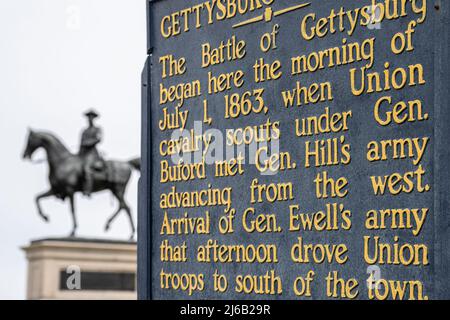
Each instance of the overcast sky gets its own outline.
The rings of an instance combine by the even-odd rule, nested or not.
[[[48,188],[46,164],[34,164],[21,161],[28,127],[47,130],[56,133],[73,152],[78,150],[80,131],[86,124],[81,114],[92,106],[102,114],[98,122],[104,129],[104,141],[99,148],[109,158],[128,160],[140,154],[140,75],[146,56],[145,0],[0,0],[0,209],[0,299],[25,299],[26,281],[26,259],[21,248],[34,239],[68,235],[71,229],[71,220],[67,203],[52,199],[42,201],[44,210],[50,217],[50,223],[46,224],[38,217],[34,202],[34,196]],[[102,233],[107,217],[117,208],[114,199],[107,192],[94,196],[91,201],[78,196],[76,200],[79,222],[79,236],[102,237],[128,239],[129,227],[124,213],[119,217],[108,234]],[[127,196],[136,219],[137,180],[138,175],[134,173]],[[40,151],[33,157],[37,160],[46,158]]]

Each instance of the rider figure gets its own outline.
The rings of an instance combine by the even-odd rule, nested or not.
[[[84,179],[83,188],[83,195],[90,196],[93,191],[94,183],[94,171],[102,169],[103,165],[103,161],[96,147],[100,143],[102,139],[102,132],[101,128],[94,126],[94,119],[100,116],[93,110],[90,110],[84,114],[88,118],[89,126],[82,132],[79,154],[83,162]]]

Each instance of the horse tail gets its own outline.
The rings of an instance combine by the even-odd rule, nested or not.
[[[137,159],[134,159],[127,162],[135,169],[139,171],[141,170],[141,162],[140,158],[135,158]]]

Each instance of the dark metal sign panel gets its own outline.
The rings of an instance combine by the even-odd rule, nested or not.
[[[143,74],[143,147],[144,172],[140,182],[139,247],[139,293],[141,298],[166,299],[358,299],[383,300],[434,299],[448,297],[448,217],[449,185],[448,116],[449,1],[403,0],[330,1],[326,0],[179,0],[148,2],[148,41],[149,59]]]

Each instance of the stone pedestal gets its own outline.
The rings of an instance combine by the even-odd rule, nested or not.
[[[137,268],[136,243],[132,242],[113,241],[93,239],[67,238],[55,238],[32,241],[30,245],[24,248],[28,263],[27,299],[137,299],[136,287],[136,274]]]

